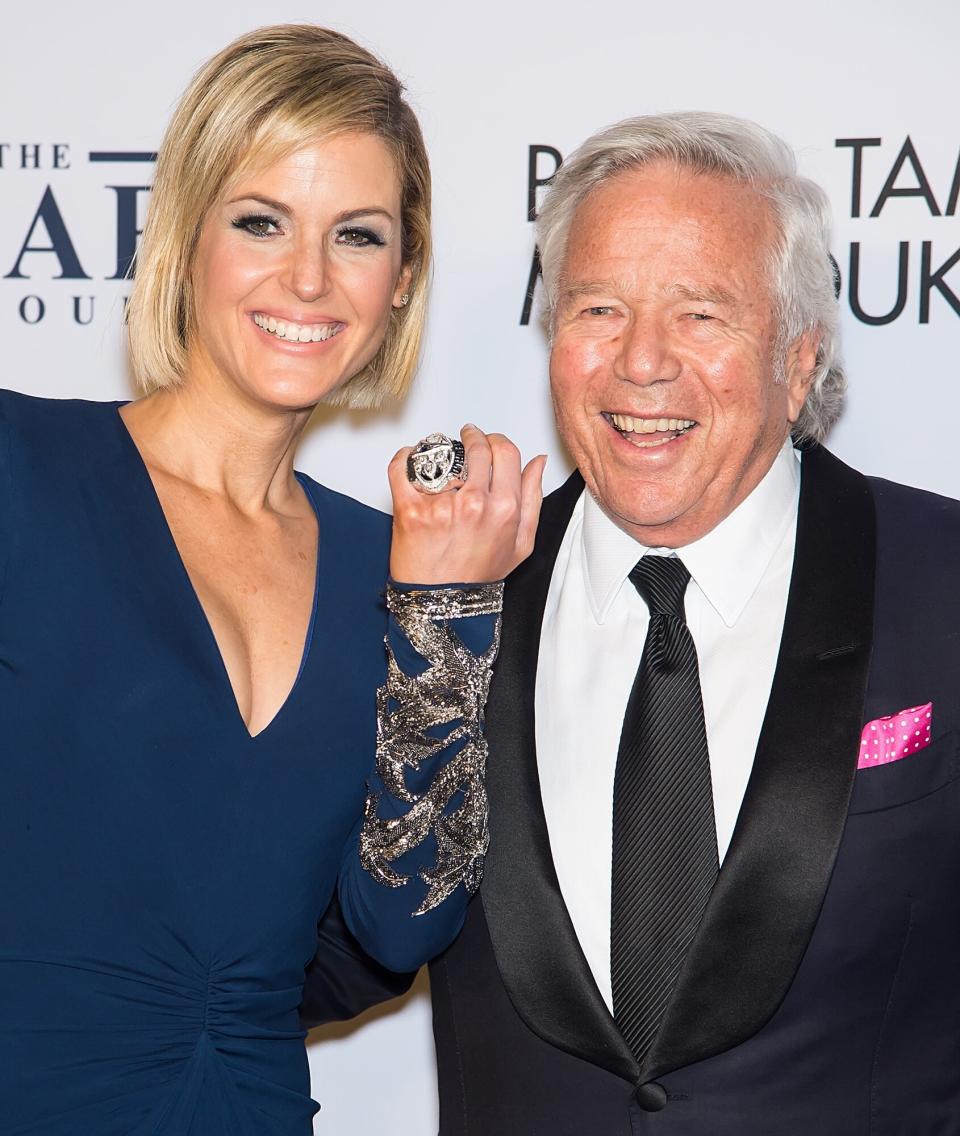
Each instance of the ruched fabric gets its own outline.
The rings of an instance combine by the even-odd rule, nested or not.
[[[317,1105],[308,1096],[302,1034],[297,1025],[300,985],[273,991],[232,990],[228,981],[201,973],[169,977],[123,972],[117,962],[79,966],[49,959],[25,963],[5,958],[0,978],[6,991],[21,993],[4,1014],[4,1064],[19,1069],[13,1100],[21,1102],[16,1113],[5,1103],[4,1134],[95,1133],[99,1136],[212,1136],[307,1133]],[[35,994],[42,989],[47,999],[38,1007]]]

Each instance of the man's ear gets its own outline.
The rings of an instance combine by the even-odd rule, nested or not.
[[[817,360],[820,344],[820,335],[813,332],[805,332],[792,343],[788,348],[784,365],[788,399],[788,419],[792,426],[797,421],[810,390],[817,365]]]

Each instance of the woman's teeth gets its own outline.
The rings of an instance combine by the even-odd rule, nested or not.
[[[253,318],[258,327],[280,339],[292,342],[306,343],[326,341],[340,332],[345,325],[339,322],[326,324],[300,325],[295,323],[281,321],[257,312]]]

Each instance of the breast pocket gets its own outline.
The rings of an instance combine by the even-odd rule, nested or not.
[[[859,770],[856,775],[849,810],[850,814],[869,813],[899,806],[932,794],[956,779],[960,773],[960,757],[957,731],[949,731],[916,753],[896,761]]]

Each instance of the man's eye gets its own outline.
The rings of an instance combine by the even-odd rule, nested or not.
[[[381,246],[385,243],[383,238],[373,230],[363,227],[352,226],[340,230],[337,235],[338,242],[347,246],[360,248],[371,246]]]
[[[279,223],[276,218],[263,214],[249,214],[237,218],[232,222],[233,227],[245,231],[258,238],[268,237],[279,231]]]

